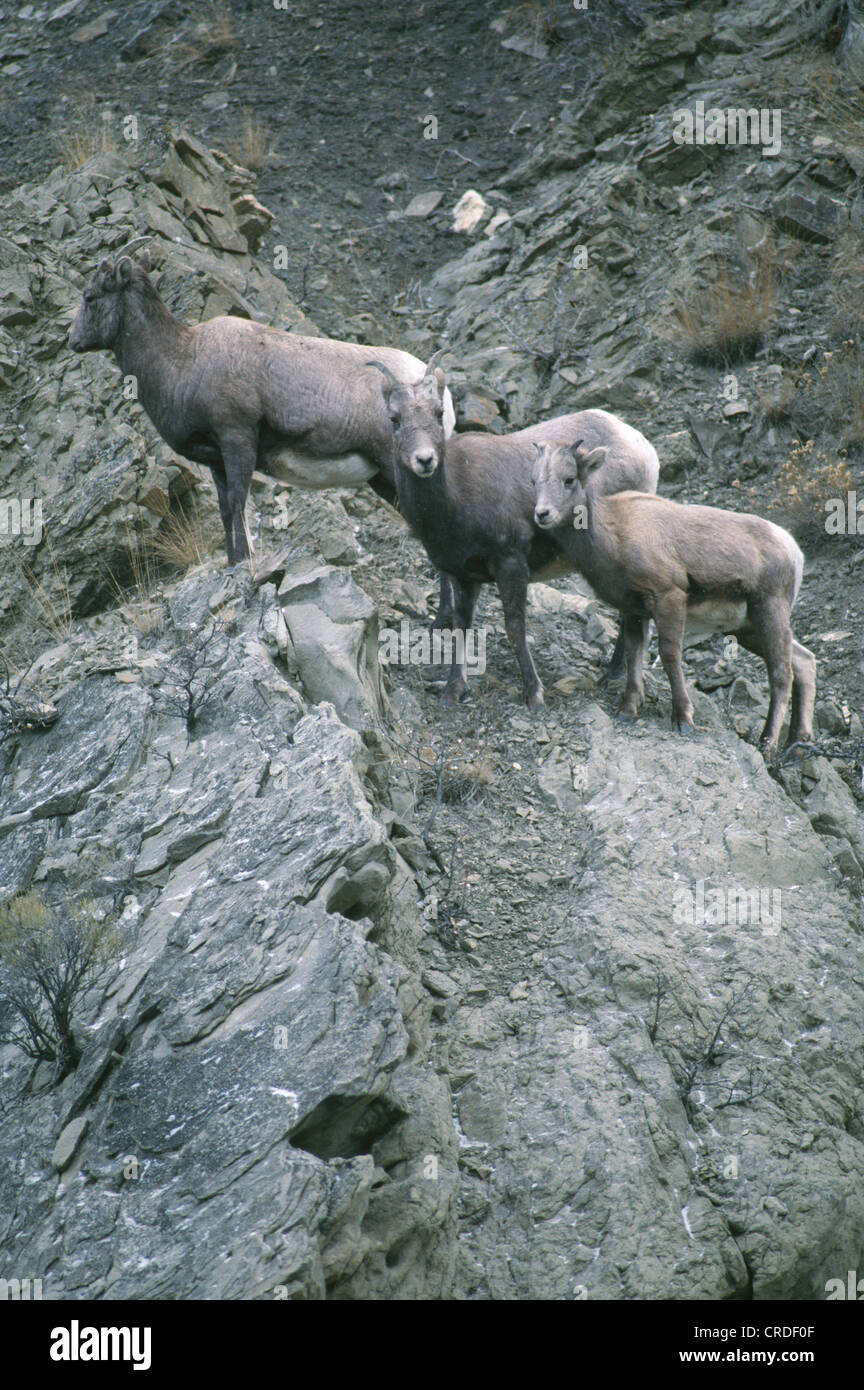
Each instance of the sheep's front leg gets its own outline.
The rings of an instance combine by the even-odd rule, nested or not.
[[[453,577],[442,572],[442,580],[446,581],[452,597],[453,609],[451,630],[453,641],[450,676],[442,694],[442,700],[446,703],[459,703],[467,694],[468,690],[465,661],[465,632],[472,626],[479,585],[461,583]],[[458,640],[460,632],[462,637],[461,646]]]
[[[257,432],[240,429],[229,429],[220,433],[219,440],[225,476],[224,488],[225,492],[224,503],[220,492],[220,510],[225,529],[229,565],[234,565],[247,558],[249,553],[245,520],[245,507],[257,458]]]
[[[642,662],[647,639],[648,619],[632,615],[622,615],[619,639],[621,643],[626,674],[626,684],[618,711],[618,718],[625,721],[635,720],[643,700]]]
[[[660,658],[670,684],[672,696],[672,722],[679,732],[685,733],[693,727],[693,708],[686,689],[681,658],[683,637],[686,620],[686,594],[678,589],[672,589],[655,599],[653,616],[657,627]]]
[[[605,688],[609,685],[617,682],[626,671],[627,667],[626,642],[623,625],[619,629],[616,642],[610,662],[598,681],[598,687]]]
[[[513,647],[519,664],[522,677],[524,699],[529,708],[538,708],[544,705],[543,688],[532,659],[527,643],[525,618],[528,582],[528,568],[524,561],[514,558],[503,561],[496,569],[495,576],[503,607],[507,637]]]
[[[439,600],[438,609],[431,625],[431,630],[449,630],[455,626],[455,604],[453,584],[449,576],[442,571],[438,574],[439,582]]]

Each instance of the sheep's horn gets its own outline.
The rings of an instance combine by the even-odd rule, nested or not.
[[[428,360],[426,368],[426,377],[431,376],[436,366],[438,361],[449,349],[445,346],[436,351]]]
[[[367,360],[365,365],[376,368],[382,372],[392,386],[397,387],[400,383],[389,368],[384,364],[377,360]]]
[[[134,239],[124,247],[115,259],[119,259],[123,255],[128,255],[131,249],[135,247],[140,243],[152,240],[152,236],[149,234],[144,234]]]

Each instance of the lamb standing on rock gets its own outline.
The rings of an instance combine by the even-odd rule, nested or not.
[[[764,658],[769,677],[770,705],[759,746],[767,753],[775,748],[791,690],[791,721],[786,747],[810,741],[815,693],[815,657],[793,638],[789,618],[803,575],[803,555],[793,538],[784,529],[755,515],[735,513],[712,507],[685,505],[637,491],[602,497],[591,490],[590,481],[605,464],[607,450],[581,441],[574,445],[537,447],[534,467],[535,521],[554,536],[600,598],[620,610],[628,678],[619,712],[623,719],[635,719],[642,701],[642,662],[649,616],[656,622],[661,660],[672,690],[672,722],[683,733],[693,725],[692,708],[683,677],[681,650],[685,627],[706,632],[734,633],[742,646]]]
[[[244,511],[254,469],[304,488],[353,487],[368,481],[385,495],[393,496],[392,435],[377,373],[364,365],[371,351],[381,358],[397,380],[407,382],[423,377],[425,363],[402,350],[300,336],[236,316],[220,316],[190,328],[172,315],[149,279],[150,259],[145,253],[136,264],[128,255],[103,261],[85,288],[82,304],[69,333],[69,345],[74,351],[112,350],[124,376],[134,376],[141,405],[164,440],[180,455],[209,467],[214,476],[230,565],[249,555]],[[456,421],[449,393],[444,403],[444,427],[450,433]]]
[[[590,410],[574,413],[505,436],[465,432],[445,441],[444,416],[446,389],[443,371],[430,367],[421,381],[412,385],[397,382],[382,361],[383,387],[393,429],[396,485],[399,507],[445,581],[449,579],[454,596],[453,629],[470,629],[480,584],[495,580],[502,600],[507,635],[516,652],[522,676],[524,697],[530,708],[543,705],[543,690],[526,641],[525,616],[528,583],[573,572],[558,542],[535,525],[531,474],[536,443],[586,438],[607,448],[605,467],[594,477],[593,489],[599,493],[635,487],[654,491],[660,470],[656,452],[642,434],[607,412]],[[442,698],[457,703],[467,692],[465,664],[454,642],[452,669]],[[621,637],[609,673],[624,665]]]

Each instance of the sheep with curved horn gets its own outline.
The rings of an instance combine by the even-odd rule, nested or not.
[[[395,498],[392,435],[377,373],[365,367],[370,348],[356,344],[301,336],[235,316],[223,316],[189,327],[173,316],[149,278],[150,257],[146,254],[137,262],[126,254],[102,262],[88,283],[67,340],[74,351],[112,350],[124,376],[136,378],[138,399],[161,437],[179,454],[211,469],[216,487],[230,565],[249,555],[245,524],[245,506],[254,469],[305,488],[354,487],[367,481],[389,499]],[[383,346],[371,349],[400,384],[424,379],[425,363],[407,352]],[[456,423],[451,399],[445,401],[445,427],[450,433]]]
[[[525,616],[528,583],[573,571],[560,546],[535,523],[532,471],[536,443],[580,439],[609,446],[609,462],[594,484],[598,491],[614,492],[631,486],[653,491],[660,471],[656,453],[645,437],[611,414],[598,410],[579,411],[505,436],[471,432],[446,438],[443,419],[447,387],[442,369],[433,365],[417,384],[395,383],[388,371],[381,372],[381,385],[393,431],[396,485],[399,507],[432,561],[452,587],[454,599],[453,629],[470,629],[481,583],[496,582],[504,610],[506,630],[521,669],[524,698],[530,708],[544,704],[543,690],[526,641]],[[463,644],[454,643],[453,663],[443,698],[451,703],[462,699],[467,691]],[[619,638],[609,675],[617,674],[624,662],[623,646]]]

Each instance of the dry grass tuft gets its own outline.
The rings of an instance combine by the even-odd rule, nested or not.
[[[50,577],[52,581],[50,589],[36,575],[30,566],[19,560],[20,572],[25,586],[29,591],[35,622],[52,640],[58,643],[64,642],[70,635],[74,627],[73,608],[68,571],[65,565],[59,564],[49,543],[48,549]]]
[[[244,116],[242,125],[238,133],[228,138],[226,142],[226,152],[234,163],[256,173],[260,171],[273,153],[268,127],[247,112]]]
[[[107,120],[99,118],[90,118],[75,129],[63,132],[56,137],[56,146],[58,155],[64,167],[71,171],[81,168],[90,159],[96,155],[116,152],[117,145]]]
[[[689,289],[676,297],[673,304],[671,334],[695,361],[710,365],[725,366],[750,358],[762,347],[773,323],[776,309],[776,280],[773,266],[767,258],[763,258],[747,273],[717,266],[711,273],[707,284]]]
[[[218,550],[220,541],[213,528],[207,525],[196,511],[187,513],[179,504],[163,521],[157,533],[147,543],[148,552],[156,562],[176,570],[184,571],[203,562]]]
[[[236,34],[231,7],[227,0],[211,0],[205,7],[203,17],[193,28],[189,37],[171,45],[173,53],[180,59],[185,67],[204,62],[211,62],[232,50],[236,42]]]

